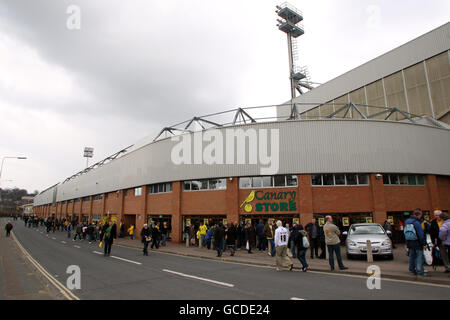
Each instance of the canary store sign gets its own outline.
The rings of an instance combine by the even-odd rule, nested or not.
[[[243,208],[245,212],[249,213],[256,212],[288,212],[297,211],[296,202],[296,191],[278,192],[274,192],[258,190],[256,191],[251,191],[250,193],[244,201],[240,206],[240,208]]]

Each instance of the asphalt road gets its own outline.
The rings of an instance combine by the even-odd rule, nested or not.
[[[450,287],[398,281],[382,280],[380,290],[368,290],[367,285],[367,278],[354,276],[314,272],[283,271],[277,272],[274,268],[254,266],[181,256],[149,251],[149,256],[143,256],[141,250],[113,245],[110,257],[104,257],[97,243],[90,244],[86,241],[73,241],[67,238],[66,232],[57,231],[47,235],[44,228],[34,229],[25,227],[23,221],[19,220],[14,223],[14,233],[20,243],[37,262],[64,286],[70,274],[66,273],[68,267],[72,265],[79,266],[81,273],[81,289],[71,290],[79,299],[152,299],[235,300],[342,299],[450,299]]]

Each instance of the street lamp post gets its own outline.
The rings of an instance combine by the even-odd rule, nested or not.
[[[23,160],[28,158],[24,157],[16,157],[6,156],[2,158],[2,161],[0,169],[0,182],[1,184],[1,180],[3,169],[3,167],[5,159],[16,159]]]

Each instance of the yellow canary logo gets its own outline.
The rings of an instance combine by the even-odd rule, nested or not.
[[[255,191],[251,191],[251,192],[243,202],[240,206],[241,209],[243,205],[244,207],[244,211],[248,213],[252,212],[253,208],[251,204],[249,203],[252,202],[254,200],[255,196]],[[245,203],[245,207],[244,205]]]

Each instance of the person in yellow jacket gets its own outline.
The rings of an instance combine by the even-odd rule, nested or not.
[[[203,223],[201,223],[198,233],[200,237],[201,241],[201,245],[202,247],[206,247],[206,240],[207,226]]]
[[[131,240],[135,239],[134,238],[134,225],[131,225],[128,230],[130,237]]]

